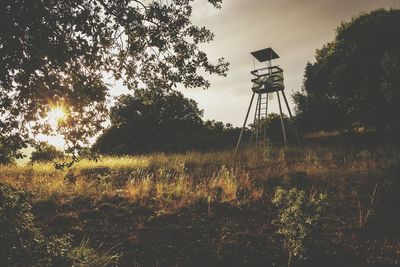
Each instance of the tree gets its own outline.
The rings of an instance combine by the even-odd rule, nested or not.
[[[67,114],[67,118],[57,126],[57,131],[63,134],[72,152],[88,143],[88,138],[100,131],[102,122],[106,119],[107,109],[106,101],[109,87],[104,81],[103,77],[105,73],[117,80],[121,79],[129,89],[147,88],[168,90],[181,83],[186,87],[209,87],[209,82],[198,73],[198,69],[212,74],[225,75],[228,65],[221,57],[216,64],[211,64],[206,54],[199,48],[199,44],[211,41],[214,35],[206,28],[193,25],[190,20],[193,0],[148,1],[132,0],[44,0],[40,1],[20,0],[5,0],[0,3],[0,137],[8,140],[9,147],[15,151],[29,143],[31,134],[40,133],[48,134],[55,130],[44,119],[52,106],[62,106]],[[208,0],[215,8],[220,8],[222,0]]]
[[[165,152],[195,150],[208,150],[224,148],[234,145],[240,132],[240,128],[235,128],[230,124],[226,124],[212,120],[202,121],[203,111],[199,109],[197,103],[193,100],[184,97],[182,93],[173,90],[168,92],[161,91],[138,90],[132,95],[124,95],[119,97],[115,105],[111,108],[110,119],[111,125],[99,137],[93,147],[94,150],[106,154],[134,154],[152,152]]]
[[[213,120],[208,120],[203,122],[203,126],[201,130],[197,135],[196,139],[197,149],[206,150],[212,150],[228,148],[232,148],[236,143],[242,129],[238,127],[234,127],[229,123],[223,124],[225,123]],[[242,139],[248,139],[250,134],[250,133],[246,128]]]
[[[400,132],[400,121],[396,114],[400,114],[400,106],[398,101],[400,100],[400,56],[394,54],[391,50],[390,52],[386,52],[382,61],[382,65],[383,75],[381,87],[383,94],[388,105],[388,113],[392,115],[388,117],[388,123],[397,133]]]
[[[193,100],[185,98],[182,93],[175,91],[166,92],[160,91],[136,90],[134,95],[124,95],[120,97],[114,107],[111,108],[110,118],[111,126],[99,137],[94,146],[95,149],[102,153],[130,154],[134,153],[156,151],[169,151],[185,149],[189,143],[195,142],[194,135],[202,126],[202,111],[197,107],[197,103]]]
[[[269,113],[266,119],[262,118],[260,119],[259,130],[259,134],[262,135],[258,137],[262,139],[264,135],[263,133],[264,129],[265,129],[268,142],[275,144],[283,143],[284,141],[281,120],[280,115],[276,113]],[[283,123],[284,123],[288,140],[292,140],[295,141],[296,139],[295,129],[293,129],[292,124],[288,117],[283,113]],[[252,131],[254,132],[256,131],[255,126],[257,125],[251,124],[250,126]]]
[[[36,150],[32,152],[31,157],[31,162],[51,161],[63,159],[65,156],[63,152],[58,149],[54,146],[49,144],[46,142],[41,142],[36,146]]]
[[[14,163],[14,161],[15,155],[13,155],[12,150],[6,145],[4,141],[5,141],[0,138],[0,164],[9,164]]]
[[[399,87],[400,40],[399,36],[400,28],[400,10],[387,10],[381,9],[356,17],[348,23],[343,23],[338,27],[335,39],[316,52],[316,62],[307,64],[304,77],[303,91],[294,96],[297,108],[298,125],[313,130],[353,129],[358,126],[377,131],[399,131],[398,104],[400,100]]]

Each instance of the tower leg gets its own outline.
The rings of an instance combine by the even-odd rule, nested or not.
[[[265,114],[264,131],[264,146],[267,142],[267,125],[268,109],[268,101],[269,93],[266,93]]]
[[[236,153],[240,144],[241,139],[247,122],[248,116],[250,112],[254,97],[255,93],[253,91],[253,95],[252,95],[248,109],[243,126],[241,130],[239,138],[235,149],[235,153]]]
[[[281,104],[279,93],[279,91],[276,91],[277,93],[278,100],[280,113],[281,125],[284,139],[285,145],[286,147],[287,145],[287,140],[285,128],[283,118],[283,116]]]
[[[300,146],[300,140],[297,130],[293,124],[293,117],[289,106],[288,103],[286,96],[283,90],[282,89],[282,94],[288,111],[292,125],[293,126],[297,141]]]
[[[256,125],[257,123],[256,132],[256,146],[258,146],[258,139],[261,126],[260,120],[261,114],[261,107],[262,101],[261,94],[258,94],[258,113],[257,120]]]
[[[256,126],[257,128],[257,117],[258,113],[259,101],[260,100],[258,96],[257,99],[257,101],[255,110],[254,114],[253,123],[254,130],[251,131],[250,139],[249,144],[250,146],[252,143],[253,137],[254,136],[257,130]]]

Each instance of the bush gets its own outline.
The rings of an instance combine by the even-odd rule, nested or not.
[[[39,255],[39,251],[43,251],[43,237],[33,223],[33,216],[31,212],[30,199],[30,195],[24,191],[15,189],[7,185],[1,184],[0,189],[0,262],[6,266],[23,265],[33,265],[33,263],[38,261]]]
[[[104,266],[115,261],[119,256],[107,253],[101,254],[89,247],[87,242],[83,242],[77,247],[73,247],[71,236],[55,237],[45,238],[33,222],[34,217],[31,211],[31,198],[30,194],[22,190],[15,189],[8,185],[4,184],[0,184],[0,266]]]
[[[35,151],[32,152],[31,157],[31,162],[53,161],[55,160],[62,159],[65,157],[64,153],[56,148],[56,147],[45,142],[40,142],[37,147]]]
[[[322,222],[322,218],[327,217],[327,211],[328,203],[326,194],[316,194],[307,198],[304,191],[294,188],[287,190],[278,187],[275,192],[272,202],[279,208],[279,214],[276,223],[278,227],[278,233],[282,235],[284,239],[284,244],[289,254],[289,260],[288,265],[289,267],[293,256],[300,259],[304,259],[311,248],[316,248],[317,242],[322,239],[321,233],[325,231],[325,226]]]

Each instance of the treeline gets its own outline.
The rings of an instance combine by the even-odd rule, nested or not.
[[[212,120],[202,121],[203,112],[194,100],[186,98],[180,92],[171,90],[167,92],[160,90],[153,91],[145,90],[136,90],[133,95],[123,95],[118,98],[116,104],[111,108],[110,119],[110,125],[97,140],[93,147],[95,151],[105,154],[132,154],[154,152],[177,152],[191,150],[208,150],[219,149],[233,146],[236,141],[241,129],[234,127],[230,124],[226,124]]]

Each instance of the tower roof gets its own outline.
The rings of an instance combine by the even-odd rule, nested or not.
[[[264,62],[269,60],[273,60],[274,59],[279,58],[279,57],[273,49],[269,47],[270,48],[267,48],[252,52],[250,53],[260,62]]]

